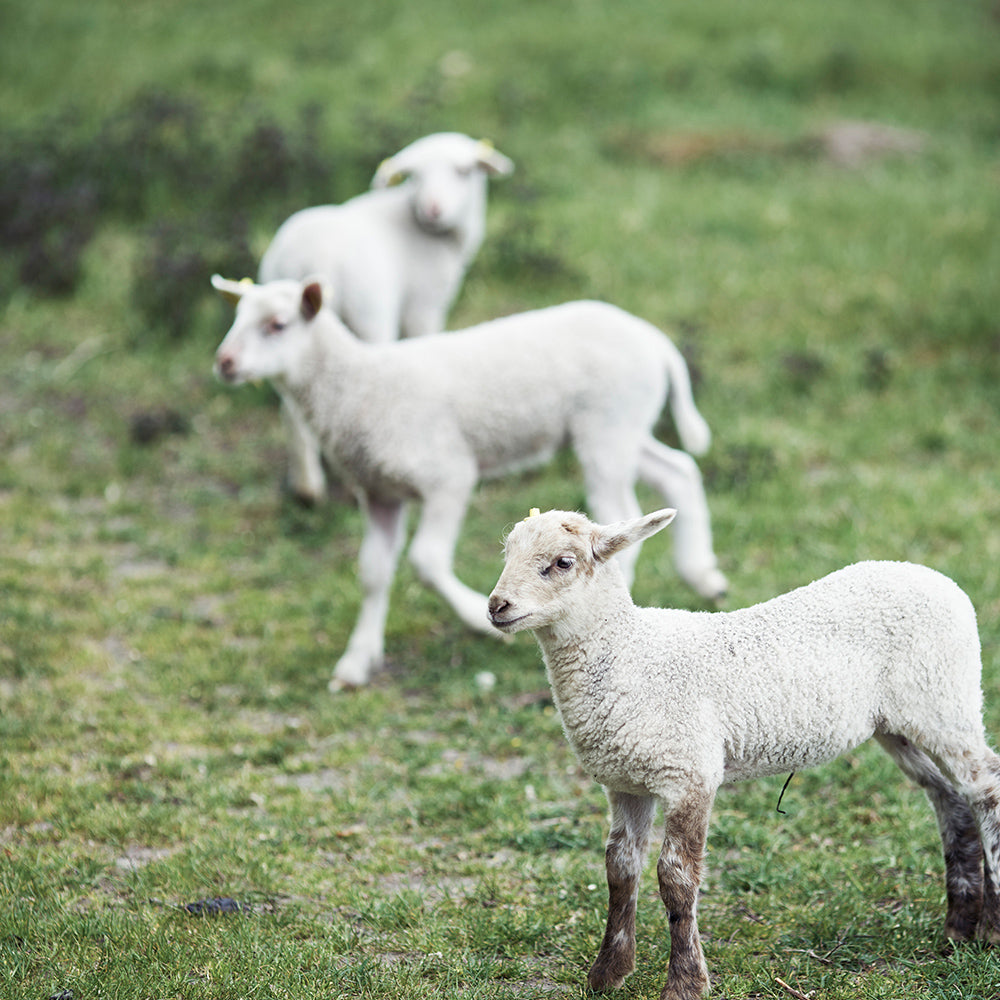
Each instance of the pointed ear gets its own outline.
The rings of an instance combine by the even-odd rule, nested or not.
[[[302,315],[307,321],[311,321],[319,312],[323,303],[323,290],[322,283],[318,280],[313,280],[303,286],[300,309]]]
[[[218,274],[213,274],[210,279],[212,285],[226,301],[235,306],[244,295],[248,287],[252,286],[253,282],[246,278],[241,281],[234,281],[224,278]]]
[[[593,551],[596,559],[603,561],[609,559],[624,548],[642,541],[668,525],[676,515],[676,509],[662,509],[639,518],[620,522],[599,528],[593,541]]]
[[[495,149],[489,140],[484,139],[479,141],[477,148],[478,157],[477,161],[479,166],[488,174],[492,176],[508,176],[514,172],[514,162]]]

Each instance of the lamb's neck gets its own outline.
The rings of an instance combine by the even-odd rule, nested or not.
[[[306,414],[329,408],[329,400],[342,398],[345,390],[358,383],[358,372],[366,366],[369,346],[360,341],[338,319],[322,313],[312,324],[310,342],[298,357],[295,364],[276,382],[284,395],[290,395]]]
[[[580,609],[580,623],[575,625],[572,619],[536,630],[536,636],[542,651],[556,695],[562,693],[568,695],[582,683],[589,687],[593,681],[600,679],[614,663],[616,650],[634,630],[635,607],[625,590],[620,600],[603,604],[598,612],[593,606]]]

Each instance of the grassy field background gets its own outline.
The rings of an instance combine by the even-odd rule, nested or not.
[[[992,0],[736,2],[340,3],[35,3],[0,7],[0,996],[15,998],[577,997],[603,930],[605,801],[566,748],[531,637],[507,646],[467,634],[404,566],[394,587],[386,669],[367,690],[332,698],[325,686],[357,612],[358,512],[341,498],[316,510],[299,509],[281,492],[282,438],[269,389],[228,390],[212,381],[209,365],[230,313],[209,294],[209,273],[249,274],[278,222],[296,207],[358,194],[381,158],[422,133],[449,128],[489,137],[518,164],[515,176],[492,187],[488,238],[452,315],[453,326],[576,297],[604,297],[669,329],[693,363],[698,401],[716,436],[703,468],[732,608],[763,599],[862,557],[915,559],[950,574],[970,593],[981,618],[987,727],[1000,735],[1000,370],[1000,11]],[[700,919],[717,997],[788,997],[778,980],[813,998],[990,998],[1000,995],[1000,958],[978,947],[944,948],[942,864],[931,809],[876,750],[868,747],[793,781],[776,813],[783,777],[722,790],[716,808]],[[500,534],[532,506],[582,507],[578,471],[565,455],[548,470],[485,485],[476,495],[457,556],[461,578],[487,591],[501,571]],[[652,870],[641,891],[638,968],[621,995],[657,997],[669,948]],[[665,535],[646,544],[634,593],[640,602],[700,607],[674,576]],[[829,146],[840,124],[862,121],[894,146],[845,164]],[[235,899],[238,912],[192,914],[187,903]],[[492,691],[476,686],[479,671],[496,674]]]

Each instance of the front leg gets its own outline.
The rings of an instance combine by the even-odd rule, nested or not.
[[[447,487],[426,495],[418,525],[409,552],[409,558],[419,579],[439,593],[450,605],[466,626],[477,631],[496,636],[502,635],[490,624],[488,613],[488,597],[463,584],[456,576],[453,567],[454,552],[470,494],[475,483],[474,474],[465,479],[453,478]]]
[[[627,975],[633,971],[635,960],[635,920],[639,881],[648,849],[649,833],[655,810],[656,799],[652,797],[640,797],[607,790],[612,814],[611,828],[606,848],[606,868],[609,898],[607,924],[600,950],[588,977],[589,986],[596,991],[619,987]]]
[[[667,809],[665,838],[657,866],[660,895],[666,909],[670,927],[671,949],[666,983],[661,994],[661,1000],[697,1000],[709,991],[709,978],[698,931],[696,910],[710,814],[715,791],[692,787],[674,808]]]
[[[326,476],[323,468],[319,442],[294,400],[289,396],[282,395],[281,415],[285,429],[288,452],[288,483],[290,491],[302,503],[310,506],[320,503],[326,495],[327,487]]]
[[[366,684],[372,671],[382,664],[384,653],[384,632],[389,603],[389,594],[405,535],[405,503],[380,503],[364,496],[362,500],[367,522],[359,559],[359,574],[363,592],[361,608],[345,652],[337,663],[329,688],[332,693],[345,687],[356,687]]]

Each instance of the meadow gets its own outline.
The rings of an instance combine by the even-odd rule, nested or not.
[[[37,1],[0,7],[0,996],[13,999],[579,997],[603,930],[605,798],[568,752],[531,636],[504,644],[467,633],[404,564],[394,586],[385,668],[366,689],[330,696],[326,683],[356,616],[359,512],[346,494],[308,510],[282,489],[283,442],[275,398],[268,386],[228,389],[212,379],[211,359],[232,312],[210,294],[209,274],[250,274],[275,228],[292,209],[361,192],[381,158],[427,131],[456,130],[491,138],[518,168],[491,189],[488,237],[452,314],[451,326],[578,297],[606,298],[668,329],[687,355],[714,443],[702,466],[731,608],[759,601],[863,557],[922,561],[950,575],[971,595],[981,621],[986,727],[1000,738],[1000,11],[994,0],[753,0],[494,3],[158,3]],[[977,945],[945,947],[943,864],[931,807],[876,747],[794,777],[776,809],[785,777],[724,788],[716,804],[699,919],[718,998],[986,1000],[1000,995],[1000,955]],[[532,507],[581,508],[584,495],[571,457],[546,469],[486,484],[476,493],[456,559],[461,579],[487,592],[501,571],[501,534]],[[638,966],[620,996],[658,997],[670,944],[652,862],[639,901]],[[645,544],[634,591],[637,602],[701,608],[673,573],[667,533]],[[860,121],[865,142],[847,154],[837,143]]]

